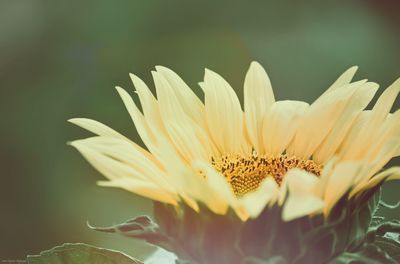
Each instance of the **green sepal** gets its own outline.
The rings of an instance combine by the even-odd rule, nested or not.
[[[160,246],[168,250],[172,243],[171,239],[167,236],[160,230],[158,225],[152,219],[147,216],[140,216],[129,220],[123,223],[108,227],[95,227],[88,224],[88,227],[94,230],[103,232],[112,233],[117,233],[127,237],[139,239],[144,240],[150,243],[155,245]]]
[[[327,218],[322,215],[307,216],[287,222],[282,221],[282,208],[276,205],[265,209],[257,218],[242,222],[231,209],[224,215],[217,215],[201,204],[198,212],[184,204],[173,206],[157,202],[154,203],[154,211],[155,223],[149,217],[139,217],[122,224],[108,228],[94,228],[100,231],[119,233],[126,236],[141,239],[175,253],[178,257],[177,264],[214,264],[234,263],[249,264],[343,263],[365,259],[371,262],[384,260],[388,263],[398,257],[400,248],[398,243],[385,236],[390,232],[399,232],[398,226],[394,223],[386,223],[382,217],[376,215],[381,204],[380,195],[380,186],[378,186],[350,199],[347,192],[335,205]]]
[[[154,213],[156,221],[160,223],[160,227],[166,235],[173,239],[173,247],[172,251],[181,258],[181,263],[211,263],[236,263],[241,259],[242,255],[237,244],[237,238],[241,222],[234,213],[233,211],[229,211],[226,215],[216,215],[203,205],[200,205],[199,213],[193,210],[193,209],[183,204],[178,208],[156,202],[154,205]]]
[[[27,255],[27,262],[30,264],[99,264],[141,264],[143,263],[130,257],[120,252],[96,247],[89,245],[81,243],[66,243],[61,246],[57,246],[49,250],[44,251],[37,255]]]
[[[242,260],[241,264],[286,264],[288,263],[286,259],[281,256],[273,256],[273,257],[266,259],[262,259],[254,257],[246,257]]]

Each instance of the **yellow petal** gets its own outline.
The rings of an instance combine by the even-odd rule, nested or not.
[[[98,184],[99,186],[108,187],[116,187],[121,188],[126,190],[148,198],[153,200],[174,205],[177,205],[179,200],[178,197],[174,196],[157,186],[149,182],[136,179],[128,178],[122,178],[109,181],[99,181]]]
[[[75,141],[70,143],[74,147],[91,163],[93,167],[94,167],[109,179],[115,179],[129,177],[143,179],[144,176],[129,166],[104,155],[94,150],[85,144],[80,141]]]
[[[286,198],[291,194],[295,193],[300,194],[310,195],[318,197],[319,196],[320,179],[315,175],[304,170],[302,170],[295,168],[297,169],[292,169],[287,172],[285,176],[281,185],[280,190],[278,202],[279,205],[282,205]]]
[[[367,83],[360,86],[353,95],[345,107],[342,113],[327,136],[318,148],[313,154],[313,158],[316,162],[321,164],[325,163],[328,159],[332,157],[339,148],[351,126],[354,122],[359,113],[367,106],[374,96],[378,88],[378,85],[374,83]]]
[[[289,153],[298,157],[306,159],[310,157],[327,135],[341,115],[348,101],[359,86],[366,81],[360,81],[337,89],[318,98],[307,110],[300,121],[295,137],[288,149]]]
[[[288,171],[284,178],[288,185],[288,188],[289,192],[304,193],[308,193],[312,194],[315,193],[315,188],[318,184],[319,180],[318,176],[315,175],[304,170],[297,169],[293,169]]]
[[[369,143],[378,140],[379,134],[379,129],[376,129],[381,126],[384,121],[388,116],[394,102],[400,90],[400,79],[398,79],[382,93],[372,110],[368,112],[368,115],[364,115],[362,122],[358,122],[357,126],[353,128],[348,137],[345,141],[342,147],[341,152],[341,157],[348,160],[353,159],[359,159],[366,156],[365,155],[369,150]]]
[[[205,94],[205,110],[207,123],[213,140],[217,146],[221,153],[241,153],[243,144],[243,113],[238,99],[234,91],[228,83],[219,75],[209,70],[206,69],[204,83],[201,84]]]
[[[180,104],[185,113],[195,122],[201,126],[202,128],[206,127],[205,123],[204,106],[200,99],[199,99],[184,81],[172,70],[162,66],[156,66],[156,70],[163,76],[170,85]]]
[[[302,170],[294,169],[289,171],[286,175],[284,179],[284,183],[287,187],[287,198],[285,201],[283,208],[282,217],[284,221],[289,221],[301,217],[308,215],[322,212],[324,205],[324,201],[318,196],[318,192],[317,188],[319,184],[319,180],[317,176]]]
[[[372,117],[371,123],[381,122],[388,114],[390,111],[400,91],[400,78],[399,78],[382,93],[375,105],[372,111],[372,114],[371,119]]]
[[[344,162],[337,165],[328,179],[325,190],[324,198],[326,206],[325,205],[324,214],[328,215],[330,211],[339,199],[353,186],[354,180],[360,172],[361,166],[361,162]]]
[[[168,122],[172,120],[182,120],[185,122],[189,122],[188,119],[189,118],[183,109],[180,103],[171,86],[168,82],[164,77],[164,76],[157,72],[152,71],[152,75],[154,80],[157,96],[162,118],[164,122]]]
[[[112,181],[108,186],[121,187],[143,196],[163,202],[175,204],[179,199],[174,190],[166,184],[162,185],[161,175],[157,175],[161,178],[157,180],[152,179],[136,169],[130,166],[105,155],[79,142],[73,142],[72,145],[78,149],[81,153],[92,165],[94,167]],[[128,180],[131,184],[126,186],[124,185]],[[120,183],[119,185],[115,183]]]
[[[195,161],[193,165],[199,170],[203,172],[205,176],[205,180],[208,185],[202,188],[206,188],[198,198],[203,202],[214,212],[218,214],[225,214],[230,206],[235,209],[236,205],[236,199],[231,189],[224,176],[214,169],[210,164],[200,160],[199,161]]]
[[[337,89],[350,83],[356,72],[358,70],[358,66],[354,66],[346,70],[330,87],[323,93],[325,94],[333,91]]]
[[[179,195],[187,205],[197,212],[199,212],[199,207],[197,201],[200,201],[199,197],[203,197],[201,196],[208,192],[204,190],[206,185],[202,179],[190,168],[188,164],[181,159],[176,151],[169,144],[164,141],[160,141],[160,145],[159,148],[161,153],[163,153],[162,161],[166,171],[166,174],[170,177],[176,188]]]
[[[173,182],[168,180],[162,167],[160,167],[159,163],[155,161],[153,157],[145,151],[139,147],[124,140],[114,138],[102,137],[93,137],[72,142],[72,145],[78,148],[84,147],[93,151],[98,152],[99,155],[103,155],[108,158],[112,158],[114,161],[121,162],[121,164],[130,166],[134,171],[135,169],[138,178],[151,181],[160,186],[170,191],[174,191]]]
[[[267,177],[261,185],[257,190],[249,193],[244,196],[240,201],[241,205],[245,207],[245,211],[248,213],[251,218],[257,218],[267,205],[271,205],[275,202],[278,197],[279,191],[279,187],[275,181],[272,177]]]
[[[338,161],[338,157],[334,156],[326,162],[324,166],[320,176],[319,177],[320,180],[318,184],[317,190],[318,196],[323,197],[329,180],[329,178],[333,171],[335,166],[336,165]]]
[[[170,145],[170,139],[164,134],[160,131],[156,130],[152,130],[148,125],[146,121],[128,93],[123,89],[117,86],[116,88],[122,99],[130,115],[141,138],[146,146],[155,157],[165,166],[172,169],[171,163],[172,159],[177,158],[173,161],[180,162],[182,161],[173,154],[177,151]]]
[[[262,142],[262,134],[263,118],[266,112],[271,106],[275,100],[271,84],[267,74],[260,64],[256,62],[252,62],[246,76],[244,84],[244,99],[245,119],[247,131],[250,140],[255,149],[259,153],[263,153]]]
[[[285,204],[283,209],[283,213],[282,217],[284,221],[290,221],[304,216],[318,213],[322,212],[324,205],[323,200],[315,196],[304,194],[299,194],[293,193],[295,194],[290,194]]]
[[[352,125],[350,129],[346,135],[338,151],[338,157],[342,160],[357,160],[356,155],[358,154],[358,150],[354,148],[356,143],[360,136],[365,135],[364,128],[365,124],[370,120],[371,112],[372,111],[366,110],[360,113],[355,120]],[[364,144],[362,145],[358,145],[358,147],[362,148],[361,151],[366,152],[365,147],[367,146]]]
[[[85,118],[73,118],[68,120],[68,122],[72,123],[89,131],[95,134],[102,136],[119,138],[127,140],[129,140],[124,136],[107,126],[97,121]]]
[[[264,120],[262,137],[264,146],[265,153],[273,155],[278,155],[282,153],[287,147],[294,136],[301,116],[304,112],[309,106],[308,104],[303,102],[297,101],[291,101],[280,101],[273,103],[270,110],[266,114]]]
[[[137,131],[146,146],[152,153],[158,157],[158,152],[156,147],[157,143],[157,138],[153,134],[142,114],[137,107],[134,102],[130,95],[123,89],[117,86],[116,88],[123,101],[125,106],[133,121],[135,125]]]
[[[350,194],[350,198],[369,189],[371,189],[383,181],[388,180],[399,180],[400,178],[400,167],[396,166],[397,167],[392,167],[383,171],[369,179],[369,180],[358,185],[352,190]]]
[[[370,146],[367,153],[365,153],[365,157],[371,161],[375,159],[379,154],[381,150],[388,142],[400,137],[400,111],[393,114],[389,114],[384,122],[380,126],[377,130],[378,131],[374,136],[373,142],[374,142],[373,146]],[[393,157],[397,155],[397,151],[394,150]]]
[[[165,129],[162,121],[160,112],[157,101],[146,84],[139,78],[133,74],[130,74],[131,79],[135,87],[140,100],[146,122],[152,130],[158,130],[161,132],[165,133]]]
[[[124,177],[130,177],[139,179],[152,181],[153,183],[161,186],[166,185],[166,188],[170,186],[165,181],[164,172],[154,163],[145,156],[139,151],[137,151],[133,148],[120,144],[112,138],[107,138],[95,137],[86,139],[73,141],[70,144],[83,154],[83,156],[97,169],[110,179],[114,179]]]
[[[178,150],[184,159],[190,164],[193,160],[197,160],[199,159],[207,161],[211,159],[211,149],[209,145],[208,139],[203,139],[202,142],[197,135],[194,129],[186,124],[181,124],[175,121],[176,122],[170,122],[165,124],[168,132],[174,145]]]
[[[149,159],[158,164],[159,163],[152,155],[132,141],[116,131],[101,123],[94,120],[83,118],[72,118],[74,119],[69,119],[68,121],[85,129],[86,129],[91,132],[100,136],[121,139],[127,142],[133,146],[133,147],[139,151]]]
[[[400,137],[389,139],[386,143],[382,148],[382,149],[378,154],[372,161],[371,163],[374,165],[371,169],[374,173],[378,171],[386,165],[396,154],[400,146]]]
[[[161,110],[161,114],[164,125],[173,144],[178,151],[182,156],[182,158],[186,159],[190,164],[192,160],[202,158],[208,160],[213,155],[212,151],[211,142],[206,132],[192,120],[189,117],[182,107],[171,86],[163,76],[157,72],[153,72],[154,81],[155,81],[160,110]]]

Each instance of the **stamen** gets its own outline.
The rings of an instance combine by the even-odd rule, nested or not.
[[[311,160],[304,160],[293,156],[289,157],[286,155],[273,156],[261,155],[254,153],[250,156],[238,155],[224,155],[217,159],[213,158],[212,161],[213,166],[225,176],[227,181],[231,184],[232,189],[236,196],[240,197],[249,192],[256,190],[264,179],[270,175],[274,178],[278,185],[280,185],[286,172],[291,169],[296,168],[302,169],[319,176],[323,166],[317,164]]]

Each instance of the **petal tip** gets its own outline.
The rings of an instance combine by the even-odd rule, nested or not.
[[[130,78],[133,80],[139,77],[136,76],[138,75],[132,74],[134,73],[129,73]]]
[[[121,87],[119,86],[115,86],[115,88],[120,96],[123,97],[129,95],[127,91]]]
[[[156,65],[155,67],[156,71],[162,72],[163,71],[172,71],[170,69],[164,66],[160,65]]]
[[[73,124],[75,124],[82,120],[84,118],[71,118],[66,121]]]
[[[256,67],[257,68],[264,70],[263,66],[258,62],[256,61],[252,61],[250,64],[250,68]]]

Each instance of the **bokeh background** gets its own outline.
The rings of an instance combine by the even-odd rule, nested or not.
[[[24,259],[26,254],[34,254],[65,242],[82,242],[123,251],[141,259],[153,250],[150,246],[115,235],[98,233],[87,228],[86,221],[99,226],[119,223],[139,214],[151,214],[151,202],[121,190],[96,187],[95,182],[103,178],[75,150],[65,145],[67,141],[88,136],[86,132],[66,122],[71,117],[89,117],[103,122],[140,142],[135,129],[114,88],[117,84],[133,92],[128,73],[133,72],[151,84],[151,71],[156,64],[173,68],[198,92],[197,82],[201,81],[206,67],[218,72],[232,84],[241,98],[244,74],[252,60],[258,60],[268,71],[278,99],[294,99],[312,101],[341,73],[353,64],[361,66],[356,78],[366,78],[378,82],[384,88],[400,76],[400,6],[398,1],[272,1],[116,0],[61,1],[57,0],[0,0],[0,7],[0,159],[1,165],[0,204],[0,259]],[[398,201],[400,184],[394,183],[386,187],[384,199],[388,202]],[[384,212],[389,217],[400,217],[399,211]]]

